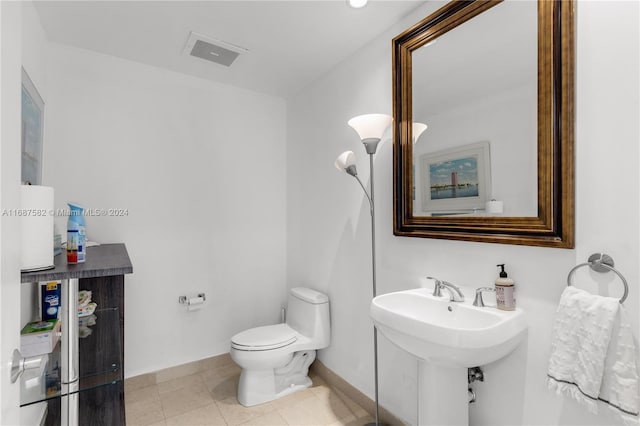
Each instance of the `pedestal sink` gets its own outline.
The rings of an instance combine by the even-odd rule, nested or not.
[[[518,308],[514,311],[501,311],[493,307],[476,307],[471,305],[468,294],[465,302],[449,302],[449,296],[439,297],[433,296],[430,289],[421,288],[380,295],[373,299],[370,309],[370,315],[377,329],[394,344],[419,358],[419,406],[418,419],[419,425],[468,425],[468,394],[467,369],[496,361],[513,351],[525,337],[527,326],[524,312]]]

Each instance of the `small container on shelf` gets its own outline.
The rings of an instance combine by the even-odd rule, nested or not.
[[[60,334],[60,322],[57,318],[53,320],[29,322],[21,331],[21,340],[20,351],[24,357],[31,357],[51,353],[59,340]]]
[[[92,292],[87,290],[80,290],[78,293],[78,317],[85,317],[93,314],[97,306],[97,304],[91,301],[92,296]]]
[[[50,281],[41,284],[40,290],[41,304],[41,314],[40,316],[42,320],[51,320],[59,318],[61,305],[61,281]]]

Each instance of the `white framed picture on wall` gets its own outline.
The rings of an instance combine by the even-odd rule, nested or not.
[[[23,184],[40,185],[42,180],[42,159],[44,116],[44,102],[38,91],[26,71],[22,67],[22,78],[21,103],[22,107],[21,120],[21,180]]]
[[[490,200],[491,177],[490,154],[490,142],[479,142],[472,144],[459,146],[431,153],[422,154],[419,161],[422,193],[422,211],[435,215],[446,212],[451,213],[458,213],[484,209],[486,201]]]

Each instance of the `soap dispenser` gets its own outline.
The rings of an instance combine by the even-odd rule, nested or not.
[[[495,284],[497,308],[501,310],[511,311],[514,310],[516,305],[514,280],[510,279],[505,271],[505,264],[496,265],[501,268],[499,276],[496,280]]]

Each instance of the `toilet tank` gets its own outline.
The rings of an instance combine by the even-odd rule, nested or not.
[[[292,328],[301,334],[311,339],[318,349],[329,346],[330,337],[329,301],[327,295],[308,288],[298,287],[290,289],[287,308],[286,323]]]

